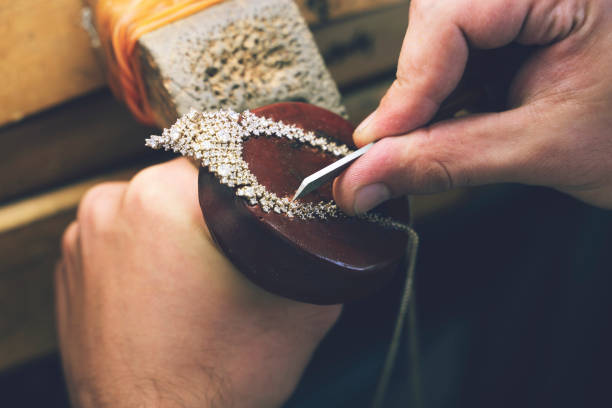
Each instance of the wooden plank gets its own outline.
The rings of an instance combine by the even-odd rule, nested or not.
[[[318,24],[323,23],[331,19],[336,19],[385,7],[400,4],[404,4],[410,2],[407,0],[294,0],[300,8],[305,19],[311,24]]]
[[[20,0],[18,1],[2,1],[0,5],[0,44],[0,76],[2,83],[0,90],[0,124],[19,120],[26,116],[97,88],[104,84],[102,72],[91,48],[89,37],[80,26],[81,18],[81,0]]]
[[[313,31],[318,46],[330,72],[340,87],[344,87],[377,75],[395,71],[399,54],[408,23],[408,3],[397,6],[375,11],[365,15],[360,15],[348,20],[319,27]]]
[[[0,236],[0,311],[0,370],[56,348],[56,338],[54,320],[53,285],[52,281],[54,265],[59,258],[59,240],[64,229],[74,217],[74,211],[66,211],[27,227]],[[21,254],[21,259],[15,258],[14,254]],[[6,254],[12,254],[11,258],[7,258]]]
[[[67,181],[85,177],[135,159],[151,154],[144,146],[144,140],[153,130],[137,123],[126,109],[116,102],[108,91],[100,91],[30,118],[20,123],[0,129],[0,141],[4,147],[0,151],[0,203],[37,190],[54,186]]]
[[[0,3],[0,54],[3,58],[0,62],[0,75],[3,79],[3,85],[0,89],[0,125],[13,122],[103,86],[105,82],[99,62],[92,51],[89,36],[81,26],[81,18],[82,4],[81,0],[20,0]],[[406,4],[407,0],[296,0],[308,22],[315,25],[349,16],[398,4]],[[342,78],[336,75],[336,79],[342,84]]]
[[[14,364],[53,349],[56,343],[53,313],[53,299],[52,280],[54,266],[60,256],[59,244],[62,233],[66,227],[75,217],[76,206],[83,194],[91,187],[100,182],[112,180],[128,180],[144,164],[65,187],[31,198],[0,207],[0,278],[0,370]]]
[[[0,235],[29,225],[65,212],[74,210],[80,200],[87,190],[100,183],[110,180],[128,180],[135,172],[134,168],[106,175],[95,177],[63,187],[36,196],[23,199],[0,206]]]

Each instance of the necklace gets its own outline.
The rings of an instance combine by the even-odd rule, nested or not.
[[[242,158],[242,142],[253,136],[280,137],[314,147],[337,157],[344,156],[352,152],[346,145],[339,145],[332,141],[300,128],[255,115],[248,110],[240,114],[230,110],[209,111],[202,113],[192,109],[168,129],[164,129],[161,136],[153,135],[145,141],[147,146],[156,149],[172,150],[197,160],[223,184],[234,189],[236,196],[242,197],[252,205],[258,205],[266,212],[272,212],[302,219],[321,219],[347,217],[338,207],[334,201],[312,203],[299,200],[293,201],[286,197],[279,197],[265,188],[249,170],[248,165]],[[374,398],[374,406],[381,406],[396,359],[407,312],[412,296],[416,255],[419,240],[417,234],[410,226],[380,214],[368,212],[357,217],[389,229],[400,231],[408,236],[407,259],[406,271],[407,275],[390,345],[385,360]],[[411,334],[415,332],[412,318],[409,322]]]
[[[247,110],[240,114],[231,110],[221,110],[202,112],[192,109],[168,129],[164,129],[161,135],[153,135],[145,141],[146,146],[156,149],[170,150],[195,159],[216,176],[220,183],[234,189],[236,196],[244,198],[251,205],[259,205],[264,212],[273,212],[304,220],[348,217],[339,208],[334,201],[306,202],[299,200],[292,201],[289,197],[280,197],[266,189],[249,170],[248,165],[242,157],[242,143],[253,136],[278,137],[311,146],[336,157],[344,157],[353,151],[345,145],[340,144],[295,126],[256,115]],[[410,227],[391,218],[375,213],[369,212],[356,217],[378,224],[383,227],[407,232],[411,231]]]

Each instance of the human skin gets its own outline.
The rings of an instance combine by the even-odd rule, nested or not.
[[[207,229],[198,203],[197,190],[197,169],[183,158],[142,170],[128,183],[109,183],[98,186],[87,193],[79,206],[77,220],[68,227],[62,241],[62,260],[55,271],[56,311],[61,355],[71,400],[75,407],[89,408],[114,407],[278,407],[290,396],[316,346],[338,317],[341,307],[304,304],[269,294],[246,280],[216,248]]]
[[[67,230],[62,243],[63,259],[56,271],[57,320],[62,358],[72,401],[76,407],[134,407],[279,406],[292,392],[315,347],[339,316],[340,306],[313,306],[288,300],[263,292],[241,276],[213,245],[197,204],[197,171],[184,160],[179,160],[143,171],[129,183],[104,184],[89,192],[81,204],[76,221]],[[604,208],[612,208],[612,80],[612,46],[611,1],[493,0],[413,0],[409,26],[398,66],[397,79],[374,114],[354,133],[358,146],[383,138],[334,183],[335,198],[347,213],[363,212],[390,196],[441,191],[454,187],[500,182],[516,182],[549,186]],[[513,42],[545,46],[523,66],[512,84],[508,111],[451,120],[423,128],[459,80],[468,56],[468,43],[479,48],[497,48]]]
[[[374,112],[355,130],[354,139],[358,147],[379,140],[369,151],[334,181],[334,197],[342,209],[349,214],[365,212],[388,198],[405,194],[434,193],[458,187],[503,182],[512,182],[552,187],[593,205],[612,209],[612,0],[412,0],[409,24],[399,60],[396,79]],[[507,111],[466,117],[424,126],[434,115],[440,104],[456,86],[464,70],[468,56],[468,45],[482,49],[500,48],[513,42],[541,47],[521,68],[511,84]]]

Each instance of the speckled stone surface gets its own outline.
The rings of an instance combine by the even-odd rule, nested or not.
[[[303,101],[322,107],[344,116],[345,111],[340,101],[340,94],[320,55],[311,33],[295,4],[290,0],[229,0],[194,15],[144,35],[139,42],[143,71],[151,103],[158,116],[159,125],[167,125],[192,108],[203,110],[229,108],[240,111],[283,101]]]

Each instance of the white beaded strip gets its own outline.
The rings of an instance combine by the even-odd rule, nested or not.
[[[339,144],[293,125],[286,124],[255,115],[248,110],[240,114],[231,110],[223,110],[200,112],[192,109],[168,129],[164,129],[162,136],[152,135],[146,142],[146,146],[156,149],[171,150],[200,161],[201,165],[215,175],[219,182],[234,189],[236,195],[245,199],[252,205],[259,205],[264,212],[272,212],[306,220],[346,217],[334,201],[323,201],[314,203],[297,200],[293,201],[288,197],[279,197],[259,183],[242,157],[242,144],[247,138],[260,136],[285,138],[305,145],[309,145],[337,157],[348,155],[352,151],[345,145]],[[387,228],[408,232],[410,227],[393,219],[374,213],[367,213],[357,217],[370,221]]]

